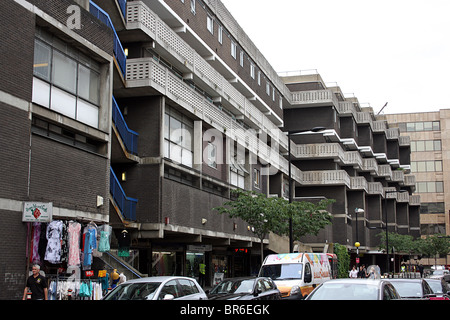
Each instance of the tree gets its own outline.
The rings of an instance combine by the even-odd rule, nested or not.
[[[293,239],[298,241],[302,237],[308,235],[317,235],[319,231],[329,224],[331,224],[332,217],[327,210],[328,206],[336,201],[333,199],[323,199],[316,204],[308,201],[295,201],[291,203],[284,199],[280,199],[284,208],[283,212],[287,221],[292,216],[293,226]],[[280,233],[288,235],[289,229],[283,228]],[[282,226],[286,227],[286,223]]]
[[[263,259],[263,241],[271,231],[279,235],[288,235],[289,231],[289,216],[293,221],[294,239],[298,239],[302,236],[309,234],[317,234],[324,226],[330,223],[331,217],[326,210],[328,205],[335,200],[323,200],[316,204],[308,202],[296,202],[290,203],[283,198],[273,197],[268,198],[265,194],[238,189],[233,191],[233,196],[235,200],[225,202],[222,207],[213,208],[221,214],[226,214],[231,218],[240,218],[253,227],[255,235],[261,240],[261,262]]]
[[[337,262],[338,268],[338,278],[348,278],[349,274],[350,260],[350,255],[349,255],[346,247],[345,246],[338,243],[334,243],[334,253],[336,254],[338,263]]]
[[[278,198],[267,198],[264,194],[238,189],[233,191],[234,200],[225,202],[223,206],[214,208],[216,210],[221,214],[226,214],[231,218],[240,218],[253,227],[255,235],[261,240],[261,263],[263,258],[263,241],[270,232],[275,230],[279,230],[280,218],[281,214]]]

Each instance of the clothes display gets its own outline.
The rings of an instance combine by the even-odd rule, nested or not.
[[[56,271],[56,275],[48,277],[48,300],[100,300],[109,291],[111,278],[108,272],[112,270],[106,261],[94,260],[94,257],[101,257],[103,253],[111,251],[111,236],[114,229],[107,224],[98,226],[92,221],[88,223],[71,220],[54,220],[48,223],[44,222],[33,222],[28,225],[28,263],[43,265],[49,271]],[[127,280],[122,273],[120,277],[122,282]],[[98,278],[95,278],[96,270],[100,267]],[[129,249],[128,234],[125,243]]]
[[[72,280],[61,278],[63,279],[57,278],[58,279],[51,280],[48,289],[48,300],[101,300],[104,295],[104,291],[101,284],[98,280]]]

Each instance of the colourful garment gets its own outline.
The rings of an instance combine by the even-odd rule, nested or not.
[[[81,224],[76,222],[69,222],[68,233],[69,252],[68,259],[68,266],[79,266],[80,264],[80,238]]]

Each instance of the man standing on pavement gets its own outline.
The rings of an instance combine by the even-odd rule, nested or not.
[[[31,292],[31,300],[48,300],[48,294],[47,281],[45,277],[40,274],[40,265],[33,265],[32,270],[32,274],[27,280],[26,286],[24,290],[23,300],[26,300],[28,291],[29,289]]]

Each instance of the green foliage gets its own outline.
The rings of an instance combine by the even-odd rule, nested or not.
[[[338,261],[338,278],[348,278],[348,274],[350,267],[350,256],[345,246],[338,243],[334,243],[334,253],[336,254]]]
[[[447,236],[439,234],[434,235],[430,236],[425,239],[415,239],[409,235],[401,235],[396,233],[388,232],[389,251],[391,254],[393,246],[396,252],[417,253],[428,257],[432,257],[437,254],[446,255],[450,252],[450,240]],[[383,232],[377,235],[380,237],[380,241],[379,249],[386,250],[386,237],[385,232]]]
[[[335,200],[323,200],[316,204],[308,202],[296,202],[290,203],[286,199],[275,197],[268,198],[263,194],[239,189],[233,191],[234,200],[225,202],[222,207],[213,208],[221,214],[226,214],[231,218],[240,218],[245,221],[255,229],[254,233],[261,239],[267,236],[270,231],[280,235],[288,235],[289,231],[289,218],[292,217],[293,225],[293,235],[295,241],[301,237],[310,234],[316,235],[322,228],[331,223],[331,217],[327,211],[327,206]]]

